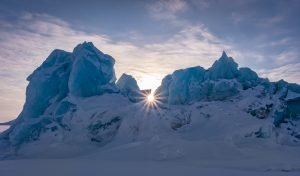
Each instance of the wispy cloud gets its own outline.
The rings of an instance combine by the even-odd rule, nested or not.
[[[183,0],[159,0],[152,4],[149,4],[148,7],[148,11],[150,15],[157,19],[168,20],[172,20],[176,19],[178,14],[183,12],[188,9],[188,7],[187,3]]]
[[[281,16],[277,15],[279,16],[268,17],[262,18],[259,20],[258,21],[257,25],[259,25],[259,26],[268,28],[269,27],[274,27],[274,25],[277,25],[283,22],[284,21],[284,17],[282,16]]]
[[[284,46],[289,45],[293,43],[292,39],[290,37],[286,37],[284,38],[283,38],[275,40],[274,39],[270,41],[267,41],[257,46],[258,47],[262,48],[278,46]],[[260,43],[263,42],[262,40]]]
[[[211,65],[214,60],[218,58],[223,50],[231,51],[233,53],[233,48],[230,44],[223,41],[218,38],[211,33],[202,25],[196,26],[189,26],[182,30],[171,38],[163,42],[159,43],[145,45],[146,48],[155,52],[158,59],[163,58],[162,62],[168,62],[173,69],[178,68],[178,63],[180,63],[182,67],[185,67],[193,65],[200,65],[207,68]]]
[[[282,52],[277,56],[279,57],[276,57],[275,62],[277,66],[280,66],[293,63],[298,62],[300,61],[299,52],[299,50],[289,49],[291,50],[287,50]]]
[[[232,21],[233,19],[233,24],[236,25],[237,25],[245,19],[242,18],[244,17],[239,14],[235,12],[232,12],[231,15]]]
[[[289,82],[296,83],[300,84],[300,74],[299,70],[300,66],[300,63],[295,63],[297,64],[290,64],[279,67],[273,69],[267,70],[260,70],[259,73],[264,77],[268,78],[273,81],[279,81],[277,80],[283,79]]]

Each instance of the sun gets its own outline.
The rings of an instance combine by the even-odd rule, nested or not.
[[[149,94],[148,96],[147,94],[147,100],[149,103],[153,103],[155,100],[155,98],[153,94]]]
[[[144,90],[144,92],[142,92],[143,98],[143,108],[144,106],[147,112],[148,110],[148,113],[151,109],[154,110],[158,110],[161,104],[162,104],[161,99],[161,98],[158,93],[154,92],[151,92],[151,90]]]

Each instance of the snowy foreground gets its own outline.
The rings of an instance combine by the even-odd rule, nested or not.
[[[300,156],[299,158],[300,147],[283,145],[276,142],[276,139],[245,138],[242,136],[256,130],[262,123],[260,119],[253,120],[253,117],[244,112],[237,110],[240,108],[231,102],[208,102],[186,107],[191,114],[192,122],[190,125],[174,132],[168,129],[166,125],[168,120],[162,120],[164,112],[162,111],[150,110],[146,115],[142,110],[138,111],[139,105],[130,108],[136,109],[133,119],[126,120],[115,138],[112,142],[98,149],[94,147],[77,144],[80,146],[58,146],[62,144],[51,143],[52,146],[45,151],[36,152],[42,148],[38,145],[45,145],[41,142],[35,142],[34,146],[29,145],[22,153],[28,153],[20,158],[11,159],[0,161],[0,172],[8,175],[93,175],[101,173],[101,175],[180,175],[188,174],[193,175],[270,175],[270,176],[281,175],[295,176],[300,174]],[[142,127],[140,134],[135,134],[143,140],[128,139],[127,134],[133,135],[134,131],[130,127],[138,124]],[[202,113],[205,114],[212,114],[209,118],[204,115],[198,115]],[[69,156],[65,156],[65,153],[69,153]],[[284,142],[284,135],[281,140]],[[229,110],[223,114],[224,110]],[[221,113],[223,117],[219,117]],[[72,149],[74,153],[70,153]]]
[[[224,102],[211,102],[209,103],[204,103],[206,107],[200,108],[204,114],[210,113],[212,117],[199,116],[199,108],[204,104],[198,104],[188,108],[192,113],[192,122],[190,126],[177,131],[173,132],[165,127],[166,121],[159,119],[157,115],[158,112],[153,110],[145,118],[142,111],[137,111],[134,118],[142,118],[142,120],[136,122],[137,119],[128,119],[121,128],[114,141],[98,149],[90,146],[84,146],[84,144],[77,144],[80,146],[58,146],[62,144],[55,143],[47,144],[52,146],[45,151],[36,152],[42,147],[38,147],[42,142],[35,143],[36,146],[27,146],[26,152],[28,156],[21,156],[22,160],[17,158],[0,161],[0,172],[7,176],[14,175],[65,175],[98,175],[96,174],[106,175],[190,175],[271,175],[269,176],[281,175],[295,176],[300,174],[300,166],[299,147],[282,145],[271,139],[243,138],[243,135],[253,130],[262,122],[259,119],[255,120],[251,116],[239,111],[232,103]],[[144,140],[136,140],[125,138],[126,133],[135,133],[127,126],[134,126],[135,123],[140,123],[141,127],[151,125],[150,129],[142,128],[139,136]],[[237,116],[233,118],[233,113],[224,113],[221,118],[217,117],[226,109],[231,110],[229,112],[237,112]],[[64,156],[66,153],[72,154],[68,156]],[[138,107],[131,107],[135,109]]]
[[[267,139],[252,137],[243,138],[245,135],[257,130],[262,123],[269,124],[261,119],[255,119],[250,115],[240,110],[237,104],[230,102],[202,102],[183,108],[191,113],[191,124],[174,132],[167,127],[169,119],[165,117],[167,109],[158,111],[154,109],[146,111],[139,103],[131,106],[132,118],[125,119],[113,141],[103,147],[88,146],[83,143],[77,143],[78,146],[63,145],[59,143],[54,143],[43,140],[30,144],[21,149],[19,158],[13,158],[0,161],[0,173],[7,175],[71,175],[94,175],[100,173],[104,175],[182,175],[234,175],[268,175],[272,176],[279,175],[295,176],[300,174],[300,147],[280,144],[285,142],[285,135],[280,138],[272,137]],[[109,96],[103,96],[90,101],[101,101]],[[141,127],[139,134],[132,128],[137,125]],[[211,114],[209,118],[206,114]],[[271,133],[272,129],[267,129]]]
[[[92,43],[84,43],[77,46],[72,53],[56,50],[47,58],[45,62],[28,77],[29,83],[26,92],[26,102],[22,111],[15,121],[9,122],[9,128],[0,134],[0,175],[10,176],[25,175],[61,176],[88,175],[217,175],[239,176],[243,175],[286,176],[300,176],[300,86],[283,81],[273,82],[258,77],[256,73],[248,68],[239,68],[232,58],[224,54],[207,70],[199,66],[178,70],[164,78],[161,85],[155,93],[156,100],[152,102],[145,101],[147,92],[140,90],[134,78],[124,73],[117,82],[114,73],[114,59],[95,48]]]
[[[234,161],[230,160],[222,161],[211,160],[190,162],[185,160],[179,161],[170,161],[166,162],[162,161],[146,161],[142,160],[134,161],[129,160],[123,161],[118,160],[110,161],[112,160],[90,159],[79,159],[75,158],[73,159],[58,159],[50,160],[52,159],[44,160],[39,159],[33,160],[28,160],[10,161],[0,162],[0,166],[1,176],[4,172],[4,176],[27,175],[34,176],[36,175],[51,176],[55,175],[60,176],[80,176],[85,175],[89,176],[96,175],[142,175],[146,176],[161,175],[181,176],[182,175],[204,175],[217,176],[221,175],[226,176],[254,176],[252,175],[259,176],[261,175],[266,176],[281,176],[285,175],[290,176],[298,176],[300,172],[291,172],[289,166],[281,166],[285,164],[279,162],[272,165],[262,165],[258,167],[251,165],[245,166],[246,164],[245,160]],[[247,162],[256,162],[251,160]],[[244,165],[239,163],[244,162]]]

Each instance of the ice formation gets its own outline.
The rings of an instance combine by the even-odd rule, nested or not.
[[[215,61],[211,68],[210,67],[208,71],[206,77],[212,80],[223,79],[232,79],[237,77],[238,73],[238,65],[233,59],[233,58],[227,56],[227,54],[223,51],[221,58],[219,60]]]
[[[135,102],[136,102],[142,99],[143,98],[141,92],[141,91],[138,85],[136,80],[130,75],[124,73],[118,80],[116,84],[120,90],[121,94],[128,97],[130,101]]]
[[[264,139],[282,145],[300,146],[300,129],[299,124],[300,110],[300,86],[296,84],[291,84],[284,81],[272,82],[262,78],[249,68],[238,68],[238,64],[224,52],[221,57],[207,70],[199,66],[177,70],[163,79],[160,87],[156,90],[155,95],[159,102],[156,107],[147,107],[144,101],[139,101],[142,92],[132,76],[123,74],[116,83],[114,68],[115,60],[110,56],[101,52],[91,43],[84,42],[76,47],[72,53],[59,50],[54,50],[49,56],[28,78],[29,83],[26,92],[26,101],[23,109],[19,116],[11,123],[11,127],[0,135],[0,157],[31,156],[42,153],[46,154],[61,151],[65,154],[78,152],[102,147],[107,144],[117,146],[137,141],[149,141],[150,145],[157,147],[161,145],[159,157],[164,158],[178,158],[184,155],[184,149],[175,146],[183,144],[187,153],[190,147],[186,141],[205,140],[217,145],[216,140],[230,136],[233,144],[228,145],[241,146],[252,141],[258,143],[257,139]],[[175,140],[180,142],[173,145]],[[69,151],[61,150],[66,147]],[[61,156],[61,152],[56,155]]]
[[[39,68],[36,69],[28,78],[29,83],[26,92],[26,101],[23,110],[8,130],[3,133],[0,137],[7,140],[11,146],[18,147],[25,142],[39,140],[40,134],[50,131],[54,132],[58,131],[62,129],[67,130],[75,130],[71,126],[71,120],[78,112],[79,108],[75,99],[82,97],[88,97],[110,93],[116,93],[120,91],[115,84],[115,75],[113,66],[115,61],[111,56],[104,54],[96,48],[90,43],[85,42],[76,46],[72,54],[61,50],[54,50]],[[98,122],[101,124],[105,126],[105,122]],[[96,134],[93,130],[91,134]],[[92,126],[90,128],[96,128]]]
[[[76,46],[73,52],[74,61],[72,67],[70,75],[70,79],[68,84],[69,86],[70,93],[76,96],[84,97],[88,97],[102,94],[108,92],[115,92],[116,90],[114,82],[116,81],[115,75],[114,68],[113,68],[115,61],[111,56],[104,54],[96,48],[94,47],[92,43],[83,43]]]
[[[172,74],[163,79],[162,84],[157,90],[157,94],[162,94],[169,104],[184,104],[189,103],[194,101],[207,100],[223,100],[236,94],[243,89],[245,89],[256,86],[260,80],[255,72],[248,68],[242,68],[238,69],[238,65],[232,58],[227,56],[227,55],[224,51],[221,58],[214,63],[210,69],[206,70],[201,67],[193,67],[176,71]]]

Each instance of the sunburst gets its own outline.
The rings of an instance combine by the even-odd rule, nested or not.
[[[156,100],[154,95],[152,93],[148,95],[147,96],[147,102],[150,103],[156,102],[154,101]]]
[[[144,107],[148,112],[151,109],[158,109],[158,107],[162,104],[161,99],[161,97],[156,93],[152,93],[151,91],[147,91],[143,93],[142,94],[143,101],[142,102]]]

